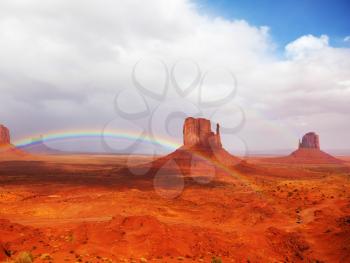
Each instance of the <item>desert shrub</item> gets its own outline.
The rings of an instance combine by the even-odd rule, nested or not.
[[[32,263],[33,261],[33,257],[31,253],[29,252],[21,252],[17,257],[15,261],[15,263]]]
[[[222,262],[221,258],[219,258],[213,257],[211,263],[222,263]]]
[[[43,260],[52,260],[52,256],[51,258],[50,254],[46,253],[42,253],[44,254],[41,254],[40,258]]]
[[[70,233],[65,237],[66,241],[71,242],[75,241],[74,240],[74,235],[71,233]]]

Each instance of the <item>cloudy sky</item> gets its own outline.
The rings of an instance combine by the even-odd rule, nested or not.
[[[1,0],[0,8],[0,122],[10,127],[14,142],[26,137],[55,132],[92,130],[97,131],[127,131],[135,137],[143,133],[168,142],[181,143],[182,123],[184,115],[198,115],[220,122],[223,128],[223,142],[232,152],[292,149],[296,147],[298,138],[308,131],[314,131],[320,134],[322,149],[350,149],[350,31],[347,15],[350,9],[346,1],[307,1],[303,4],[291,5],[292,1],[266,1],[264,5],[257,1],[130,0],[126,1],[104,0],[48,0]],[[77,141],[56,141],[54,146],[59,148],[99,150],[107,148],[84,138]],[[129,143],[106,139],[106,144],[117,151]]]

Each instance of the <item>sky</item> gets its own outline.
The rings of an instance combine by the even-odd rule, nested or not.
[[[243,19],[254,25],[265,25],[270,28],[272,37],[282,51],[285,45],[301,36],[310,34],[317,35],[327,34],[330,38],[330,44],[337,46],[346,46],[343,40],[349,34],[350,28],[349,16],[350,2],[346,0],[321,0],[305,0],[296,2],[292,0],[286,0],[282,1],[274,0],[265,0],[261,1],[253,0],[199,0],[198,2],[204,12],[224,17],[228,19]]]
[[[300,137],[307,132],[314,131],[320,135],[322,149],[350,150],[350,106],[350,29],[346,18],[349,8],[345,1],[301,1],[294,5],[292,1],[250,1],[132,0],[128,1],[96,0],[53,0],[49,1],[1,0],[0,8],[0,122],[10,128],[13,142],[22,142],[26,138],[56,134],[63,139],[46,143],[58,149],[98,151],[133,152],[164,151],[149,142],[159,141],[168,150],[182,142],[182,124],[185,116],[201,116],[221,124],[223,145],[232,152],[245,154],[257,151],[275,151],[295,148]],[[112,131],[123,135],[120,141],[105,135]],[[83,134],[92,134],[100,139],[85,138]],[[145,144],[135,139],[146,135]],[[69,140],[67,134],[76,134]]]

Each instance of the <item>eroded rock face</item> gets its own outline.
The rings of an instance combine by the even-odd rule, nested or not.
[[[232,172],[255,172],[255,168],[249,165],[244,161],[226,151],[222,145],[220,135],[220,126],[217,124],[215,134],[211,129],[211,121],[203,118],[196,118],[190,117],[185,119],[183,127],[183,145],[173,152],[165,156],[158,158],[152,162],[147,164],[142,164],[132,169],[132,174],[139,173],[147,174],[148,178],[164,178],[158,176],[169,175],[179,177],[184,176],[201,183],[210,182],[216,176],[223,176],[226,178],[232,178],[226,175],[232,175]],[[173,182],[171,179],[165,178],[166,183]],[[126,172],[124,174],[131,174]],[[185,181],[186,183],[191,181]]]
[[[0,125],[0,145],[9,145],[10,143],[10,133],[8,128],[2,125]]]
[[[184,147],[191,147],[214,148],[222,148],[220,136],[220,129],[219,124],[217,124],[216,133],[211,131],[211,121],[203,118],[194,118],[190,117],[186,118],[183,129]]]
[[[319,137],[316,133],[312,132],[306,133],[303,137],[301,142],[299,142],[299,148],[307,148],[316,149],[320,149],[319,138]]]

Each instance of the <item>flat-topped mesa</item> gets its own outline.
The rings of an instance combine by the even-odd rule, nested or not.
[[[211,131],[211,121],[203,118],[199,118],[187,117],[184,123],[183,130],[184,146],[186,147],[215,148],[222,148],[221,140],[220,135],[220,129],[219,124],[217,124],[216,133]]]
[[[0,145],[9,145],[10,143],[10,133],[8,128],[3,125],[0,124]]]
[[[318,149],[319,151],[320,147],[319,140],[319,136],[314,132],[308,132],[310,133],[306,133],[302,138],[302,140],[303,141],[299,142],[299,149],[303,148],[314,149]]]

